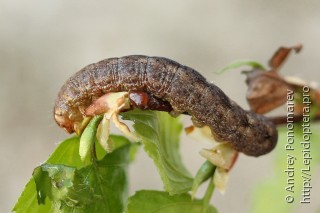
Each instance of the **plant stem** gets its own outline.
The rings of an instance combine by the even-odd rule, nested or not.
[[[214,186],[213,175],[212,178],[210,180],[204,196],[203,201],[203,206],[202,213],[206,213],[210,204],[210,201],[214,191],[215,185]]]
[[[99,186],[102,186],[101,176],[97,175],[99,174],[99,168],[97,156],[96,151],[96,146],[95,141],[92,146],[91,153],[91,159],[94,172],[95,177]],[[108,213],[112,211],[111,210],[110,208],[108,194],[106,194],[102,188],[99,188],[101,192],[102,196],[103,197],[105,202],[103,203]]]

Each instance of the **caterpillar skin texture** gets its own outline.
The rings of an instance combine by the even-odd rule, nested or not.
[[[275,125],[265,117],[250,111],[246,111],[226,96],[223,91],[213,84],[208,82],[205,78],[192,68],[180,64],[167,58],[134,55],[118,58],[110,58],[87,66],[75,74],[64,84],[59,93],[55,103],[54,116],[57,123],[71,133],[74,131],[74,124],[82,121],[85,116],[84,110],[96,99],[109,92],[134,91],[139,91],[151,94],[160,100],[169,102],[173,110],[172,114],[186,113],[190,115],[195,126],[200,127],[205,125],[209,126],[216,140],[218,141],[231,143],[236,150],[252,156],[259,156],[270,152],[275,146],[277,142],[277,131]]]

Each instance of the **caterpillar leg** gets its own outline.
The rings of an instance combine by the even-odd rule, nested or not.
[[[131,109],[129,98],[129,92],[118,92],[116,93],[109,93],[102,96],[93,102],[90,106],[85,109],[85,116],[93,116],[101,114],[105,114],[101,122],[98,127],[97,136],[98,140],[102,146],[107,152],[111,152],[113,148],[112,141],[109,140],[110,124],[111,119],[116,126],[129,140],[137,142],[139,139],[135,134],[131,132],[127,125],[119,120],[119,112],[126,110]],[[84,128],[82,125],[82,129]]]

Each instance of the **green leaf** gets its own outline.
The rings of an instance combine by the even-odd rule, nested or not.
[[[282,127],[278,129],[279,133],[279,137],[278,144],[275,150],[275,160],[274,171],[275,175],[258,186],[255,191],[253,197],[253,205],[252,212],[267,213],[271,212],[278,213],[288,213],[293,212],[295,208],[300,202],[302,192],[303,182],[301,169],[307,169],[303,162],[303,148],[300,142],[303,141],[303,137],[301,123],[294,123],[294,142],[291,146],[293,150],[286,150],[285,147],[287,143],[287,137],[288,131],[286,128]],[[315,180],[312,176],[315,171],[315,165],[320,162],[320,130],[319,132],[320,126],[310,122],[312,133],[310,143],[310,154],[313,158],[310,162],[311,174],[311,185]],[[295,157],[293,168],[294,168],[294,188],[293,186],[294,193],[288,192],[285,187],[292,186],[287,183],[288,176],[286,172],[288,164],[287,162],[288,154]],[[294,199],[294,203],[287,203],[285,199],[287,195],[291,195]],[[311,190],[311,196],[312,194],[312,188]]]
[[[124,145],[131,144],[129,158],[131,163],[132,162],[133,162],[137,153],[138,150],[141,144],[138,142],[133,143],[131,142],[126,138],[122,136],[118,135],[112,135],[112,133],[109,137],[109,138],[112,142],[114,145],[114,149],[117,149]],[[103,150],[105,154],[106,152],[106,151],[101,147]],[[96,145],[99,144],[99,145],[101,144],[97,142]]]
[[[133,110],[121,114],[125,120],[130,120],[134,122],[133,128],[135,129],[137,135],[140,136],[144,145],[144,149],[153,160],[160,174],[166,191],[168,191],[171,195],[187,192],[191,189],[193,180],[190,174],[184,166],[179,152],[179,139],[182,129],[182,123],[176,118],[171,117],[168,113],[156,111],[138,110]]]
[[[59,145],[46,162],[54,164],[58,163],[68,165],[79,168],[82,164],[79,155],[79,137],[72,137],[68,139],[59,144]],[[45,205],[38,205],[38,203],[35,183],[33,178],[31,178],[25,187],[22,193],[14,207],[13,210],[18,213],[22,212],[24,213],[35,212],[33,213],[42,212],[48,212],[51,208],[51,204],[50,200],[46,199],[45,201]]]
[[[131,144],[130,153],[130,162],[134,160],[135,156],[140,144],[138,143],[131,143],[128,139],[124,137],[119,135],[115,135],[111,134],[110,136],[109,134],[109,139],[111,140],[114,145],[114,150],[126,145]],[[103,159],[104,157],[107,153],[106,151],[96,139],[95,143],[97,158],[99,160]]]
[[[45,205],[38,205],[36,189],[36,186],[33,178],[31,178],[25,187],[14,207],[12,210],[13,212],[22,213],[39,213],[50,212],[51,206],[51,201],[48,199],[45,200]]]
[[[103,117],[101,114],[100,116],[96,116],[90,120],[89,124],[86,127],[83,132],[81,136],[80,141],[79,153],[81,160],[87,164],[90,164],[92,156],[91,157],[92,149],[93,145],[96,139],[96,136],[97,128],[99,124]]]
[[[125,213],[185,213],[183,212],[190,213],[197,213],[202,212],[203,208],[203,202],[200,200],[192,200],[190,195],[185,193],[184,194],[171,196],[167,192],[155,191],[151,191],[143,190],[136,192],[136,194],[129,198],[128,205]],[[209,206],[206,213],[217,213],[217,210],[213,206]]]
[[[255,61],[236,61],[229,64],[223,68],[215,72],[215,73],[219,74],[223,73],[232,69],[234,69],[245,66],[249,66],[253,68],[257,68],[262,70],[266,70],[263,65],[262,65],[259,63]]]
[[[89,166],[77,170],[76,168],[63,165],[44,164],[35,169],[34,176],[36,183],[39,196],[42,201],[48,196],[53,203],[54,209],[64,212],[106,212],[119,213],[123,211],[128,189],[127,180],[127,168],[129,161],[130,144],[123,146],[111,153],[106,155],[101,161],[98,161]]]
[[[79,153],[79,146],[80,138],[74,136],[61,142],[46,162],[48,164],[60,164],[67,165],[70,167],[74,167],[78,169],[84,166],[80,158]],[[14,207],[13,210],[18,213],[38,213],[49,212],[52,206],[51,201],[47,198],[40,199],[41,202],[45,201],[45,205],[38,205],[36,185],[35,184],[34,178],[31,178],[25,187],[22,193]],[[122,136],[110,135],[110,138],[114,141],[116,149],[129,144],[131,142]],[[100,160],[104,158],[106,154],[105,150],[104,150],[96,140],[96,150],[98,159]],[[133,151],[137,149],[137,145],[135,143],[130,150],[129,158],[133,160],[135,151]],[[39,175],[36,170],[34,175]],[[49,192],[43,192],[48,194]]]

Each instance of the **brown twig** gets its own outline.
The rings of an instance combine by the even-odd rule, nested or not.
[[[287,124],[287,116],[276,116],[272,117],[268,117],[270,121],[271,120],[275,125],[277,125]],[[303,117],[303,115],[295,115],[292,120],[293,120],[294,123],[302,121]],[[320,119],[320,115],[318,115],[312,119],[314,120],[312,121],[319,121]]]

